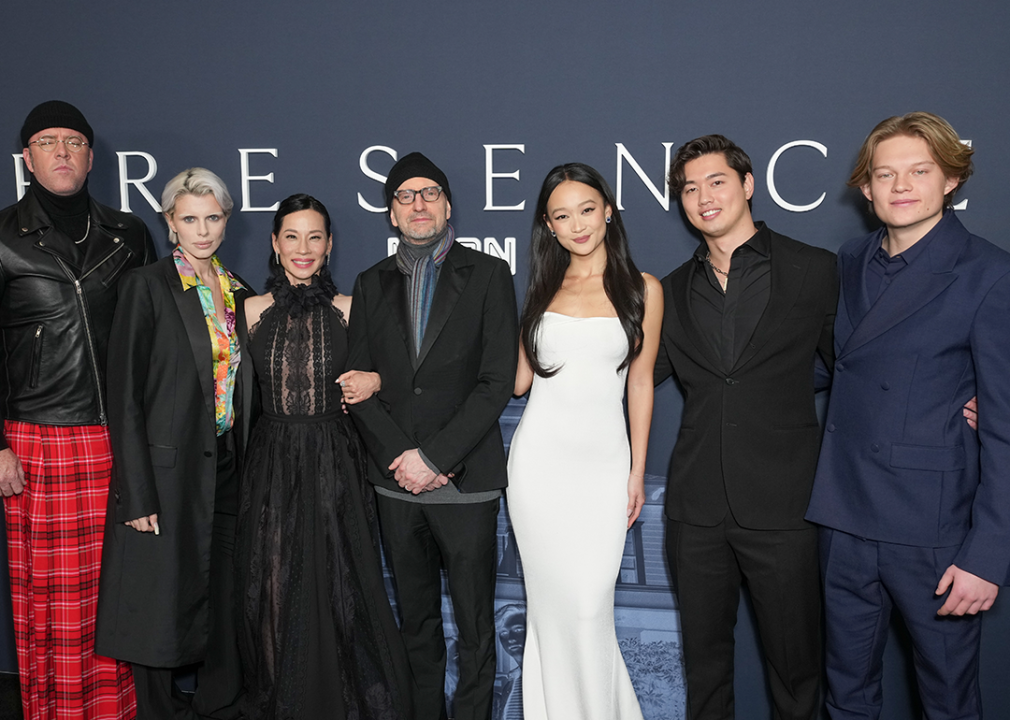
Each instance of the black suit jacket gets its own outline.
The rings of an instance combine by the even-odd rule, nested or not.
[[[119,299],[110,340],[108,384],[109,424],[114,457],[114,470],[106,521],[97,625],[96,653],[155,667],[177,667],[204,659],[209,619],[208,597],[211,547],[217,468],[217,453],[211,340],[196,288],[184,292],[172,256],[127,274],[120,283]],[[247,349],[244,301],[252,292],[235,292],[236,322],[243,357],[235,381],[233,434],[239,459],[249,436],[248,412],[253,388],[252,364]],[[160,536],[138,532],[122,523],[154,513],[159,514]]]
[[[350,344],[349,369],[379,372],[383,389],[369,400],[349,407],[370,454],[369,479],[376,485],[400,491],[387,466],[404,451],[418,447],[442,473],[454,472],[454,482],[462,492],[479,492],[507,486],[504,448],[498,420],[514,389],[518,350],[515,294],[509,267],[505,262],[454,243],[440,271],[421,351],[414,357],[404,275],[397,268],[395,256],[387,258],[359,275],[354,290],[349,334]]]
[[[664,279],[665,314],[655,376],[657,383],[674,372],[686,397],[681,424],[670,467],[665,512],[672,519],[700,526],[713,526],[721,522],[730,507],[739,525],[753,529],[796,529],[809,526],[803,518],[810,495],[820,443],[820,432],[815,409],[815,357],[818,353],[828,371],[833,363],[832,331],[837,301],[836,258],[832,253],[771,232],[771,295],[752,337],[730,372],[723,371],[714,347],[697,326],[690,307],[692,276],[701,269],[694,257]]]

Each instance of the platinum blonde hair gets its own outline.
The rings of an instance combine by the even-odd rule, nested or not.
[[[178,174],[167,183],[162,194],[161,202],[163,213],[170,218],[174,213],[177,199],[185,195],[193,195],[200,196],[213,194],[224,213],[225,217],[230,216],[234,203],[224,182],[213,172],[204,168],[190,168]],[[168,225],[168,233],[170,242],[174,245],[178,244],[178,234]]]

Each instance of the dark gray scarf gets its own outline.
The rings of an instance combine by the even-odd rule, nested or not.
[[[415,353],[419,355],[430,311],[437,280],[438,269],[444,261],[454,241],[454,229],[447,223],[445,232],[424,245],[416,245],[408,242],[402,237],[397,249],[397,267],[408,278],[408,299],[410,316],[413,332]]]

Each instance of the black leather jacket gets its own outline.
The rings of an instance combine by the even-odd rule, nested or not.
[[[126,271],[156,260],[152,239],[142,219],[90,201],[90,227],[83,264],[79,269],[61,250],[68,242],[53,225],[30,191],[17,204],[0,211],[0,407],[1,418],[57,426],[106,425],[105,382],[107,346],[117,298],[116,284]],[[0,450],[8,447],[0,432]]]

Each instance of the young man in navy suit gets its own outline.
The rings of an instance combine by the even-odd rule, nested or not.
[[[1010,335],[1005,327],[1010,307],[1010,254],[967,232],[953,212],[953,196],[972,173],[971,153],[945,119],[919,112],[884,120],[867,136],[848,184],[862,190],[884,227],[869,235],[846,243],[838,253],[840,292],[835,329],[835,372],[823,443],[807,518],[822,526],[820,542],[827,634],[828,709],[833,718],[877,718],[881,710],[882,657],[892,607],[900,611],[915,646],[914,663],[925,716],[932,719],[981,717],[978,670],[981,612],[990,608],[1006,579],[1010,554],[1010,387],[1006,371],[1010,358]],[[962,419],[962,406],[977,393],[979,414],[977,435]]]

